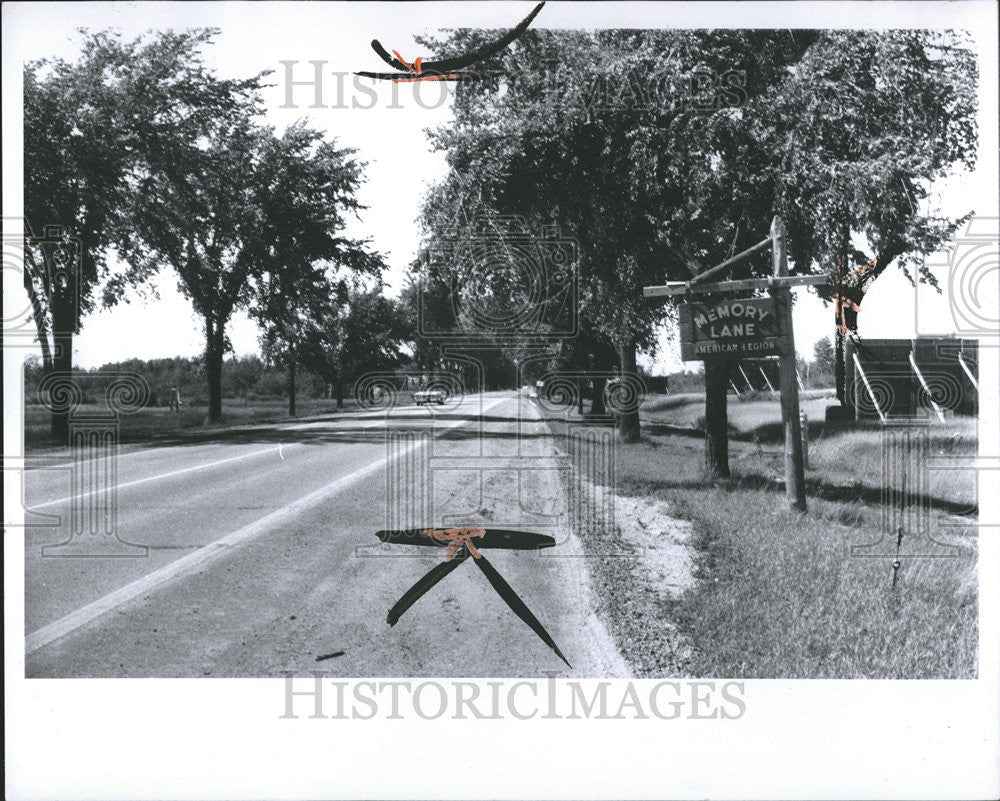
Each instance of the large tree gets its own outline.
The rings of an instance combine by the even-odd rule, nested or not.
[[[320,324],[315,321],[325,315],[338,284],[330,275],[335,267],[372,275],[380,273],[382,260],[368,251],[364,243],[343,236],[345,215],[360,208],[355,197],[362,169],[348,151],[322,140],[321,134],[301,124],[291,126],[279,139],[271,128],[258,125],[256,95],[228,95],[229,104],[209,121],[202,137],[189,146],[186,140],[174,142],[145,178],[137,211],[134,261],[143,264],[169,263],[179,275],[182,289],[204,321],[206,340],[205,362],[209,396],[209,420],[221,419],[221,368],[228,344],[224,330],[236,309],[250,309],[263,325],[267,355],[288,367],[292,381],[302,339]],[[290,412],[294,414],[294,384],[290,394]]]
[[[622,374],[633,373],[635,347],[648,348],[668,309],[641,301],[642,285],[687,278],[763,238],[775,213],[785,218],[794,273],[826,272],[838,297],[838,323],[849,331],[864,291],[893,262],[921,280],[935,281],[918,259],[944,244],[963,219],[946,219],[925,205],[932,182],[962,164],[972,166],[975,150],[975,59],[960,37],[943,31],[606,31],[593,34],[529,31],[496,59],[510,73],[499,84],[462,84],[455,103],[455,123],[435,133],[434,142],[446,151],[452,173],[426,207],[433,235],[440,236],[441,205],[452,197],[502,213],[519,213],[538,223],[554,222],[579,244],[580,313],[595,334],[617,350]],[[724,365],[707,364],[706,417],[715,423],[707,438],[709,471],[726,475]],[[470,49],[483,38],[482,32],[458,31],[427,44],[446,53]],[[762,252],[733,268],[729,278],[770,274],[769,256]],[[623,439],[636,438],[638,416],[632,411],[620,416]]]
[[[406,352],[413,340],[412,319],[401,302],[387,297],[382,292],[381,285],[370,288],[356,285],[346,287],[342,301],[331,305],[319,331],[305,339],[300,354],[303,363],[316,373],[323,376],[334,385],[338,409],[343,407],[344,388],[351,382],[355,381],[368,371],[393,369],[404,363],[408,357]]]
[[[134,224],[138,232],[128,255],[141,269],[152,270],[162,263],[170,264],[179,276],[181,289],[204,322],[206,342],[205,363],[209,400],[208,420],[221,420],[221,374],[223,358],[229,346],[225,330],[234,312],[252,300],[252,275],[260,249],[258,237],[262,219],[257,198],[256,171],[271,131],[255,124],[251,98],[231,97],[231,104],[206,123],[203,136],[195,140],[176,140],[169,142],[162,161],[156,161],[141,183]]]
[[[829,337],[822,337],[814,343],[814,360],[817,370],[827,373],[832,374],[834,369],[835,356],[834,349]]]
[[[104,301],[110,304],[119,298],[129,282],[122,274],[109,278],[108,251],[128,235],[139,177],[164,140],[177,135],[179,121],[212,113],[219,88],[237,87],[240,82],[214,82],[201,63],[200,48],[211,40],[214,30],[194,30],[180,33],[162,32],[127,41],[108,31],[85,36],[79,60],[48,59],[27,63],[24,68],[24,133],[25,287],[30,299],[45,371],[71,376],[74,334],[79,334],[82,318],[98,304],[98,289],[105,283]],[[52,436],[64,441],[68,434],[68,409],[56,409],[52,416]]]
[[[455,99],[455,124],[435,132],[435,145],[446,150],[455,186],[442,185],[424,209],[432,236],[442,237],[441,223],[452,224],[441,208],[457,196],[477,213],[521,214],[538,226],[554,224],[578,246],[579,303],[575,311],[588,340],[573,347],[581,367],[605,367],[609,352],[616,355],[620,374],[628,381],[636,381],[636,350],[653,351],[658,328],[670,310],[642,300],[642,286],[690,276],[701,267],[755,241],[770,221],[770,209],[743,205],[740,199],[715,189],[712,173],[711,132],[739,113],[732,104],[766,90],[810,41],[810,35],[767,32],[604,31],[596,33],[528,32],[504,55],[510,74],[501,89],[485,84],[464,86]],[[639,438],[638,408],[633,402],[619,413],[619,434],[625,442]],[[441,50],[460,50],[475,46],[482,34],[461,30],[431,45]],[[690,81],[697,69],[713,79],[709,92]],[[737,75],[739,81],[721,82],[724,75]]]
[[[336,148],[335,143],[324,141],[320,132],[299,123],[289,127],[282,137],[266,140],[256,175],[259,212],[258,250],[255,256],[256,293],[250,310],[262,329],[261,344],[270,362],[286,367],[289,378],[289,414],[295,416],[295,375],[308,340],[318,337],[331,316],[347,301],[350,278],[380,276],[384,266],[381,257],[369,250],[367,242],[346,237],[343,232],[349,214],[356,214],[363,208],[356,197],[362,178],[362,165],[352,158],[353,150]]]
[[[820,294],[834,303],[837,388],[843,402],[844,338],[858,333],[858,311],[872,284],[894,264],[910,279],[937,286],[937,278],[924,263],[924,256],[944,248],[973,212],[956,218],[943,215],[933,200],[934,183],[962,168],[973,169],[977,157],[977,61],[966,36],[947,30],[890,30],[886,31],[824,31],[783,82],[752,110],[758,122],[752,145],[738,156],[767,164],[765,174],[773,187],[775,209],[784,217],[788,229],[790,256],[800,271],[827,272],[832,286]]]

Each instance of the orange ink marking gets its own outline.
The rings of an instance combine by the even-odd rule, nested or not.
[[[408,63],[396,50],[392,50],[393,53],[399,61],[405,65],[409,71],[419,75],[421,72],[421,67],[422,57],[418,57],[415,62],[416,68]]]
[[[479,76],[482,73],[450,73],[446,75],[426,75],[421,77],[409,78],[393,78],[394,83],[427,81],[448,80]]]
[[[483,74],[478,72],[450,73],[446,75],[422,75],[422,57],[417,57],[412,65],[405,60],[396,50],[391,51],[401,63],[413,74],[421,77],[403,78],[394,78],[393,83],[426,81],[443,80],[447,80],[479,76]]]
[[[860,305],[844,295],[844,282],[853,278],[864,275],[875,267],[878,261],[879,253],[861,266],[853,270],[843,277],[842,271],[845,267],[847,258],[844,252],[844,237],[841,235],[838,249],[839,255],[837,262],[837,268],[834,283],[836,287],[836,318],[838,330],[843,334],[847,333],[848,329],[844,322],[843,309],[850,309],[860,314]]]
[[[450,561],[463,545],[467,547],[471,555],[475,558],[482,556],[471,542],[471,538],[481,538],[485,536],[485,529],[470,527],[463,528],[433,529],[421,530],[421,534],[432,538],[440,542],[449,542],[445,558]]]

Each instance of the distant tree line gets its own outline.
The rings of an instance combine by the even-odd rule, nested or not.
[[[118,375],[137,374],[142,376],[149,388],[147,407],[168,406],[175,387],[184,405],[190,407],[207,407],[208,395],[206,390],[204,356],[150,359],[133,359],[109,363],[90,369],[75,367],[77,377],[93,376],[93,380],[80,380],[83,403],[102,404],[105,390]],[[262,399],[271,400],[285,398],[288,392],[288,375],[285,369],[270,365],[256,354],[240,357],[232,356],[223,360],[221,376],[221,395],[227,401],[246,402]],[[24,363],[25,400],[28,405],[39,403],[38,388],[45,372],[40,358],[30,357]],[[299,375],[299,392],[307,398],[326,398],[330,386],[321,375],[305,370]]]

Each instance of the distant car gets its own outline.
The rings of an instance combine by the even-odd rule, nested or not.
[[[441,389],[426,389],[413,392],[413,398],[417,406],[432,403],[436,403],[443,406],[447,397],[445,391]]]

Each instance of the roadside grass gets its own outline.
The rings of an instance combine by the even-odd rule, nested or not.
[[[749,432],[760,429],[757,434],[764,441],[776,441],[780,436],[780,400],[777,393],[756,393],[750,398],[742,400],[730,394],[727,406],[728,418],[731,428],[736,431]],[[704,420],[704,394],[690,393],[676,396],[662,395],[649,395],[644,401],[640,411],[643,421],[680,427],[702,427]],[[835,392],[831,390],[809,390],[800,394],[800,409],[810,417],[810,429],[824,421],[825,407],[835,402]],[[777,424],[777,429],[771,430]]]
[[[876,422],[847,428],[830,427],[825,424],[825,407],[834,402],[831,391],[813,391],[799,404],[809,417],[809,469],[806,473],[806,481],[825,498],[879,502],[885,481],[882,460],[882,429]],[[935,420],[927,423],[929,464],[923,477],[928,503],[945,511],[965,515],[977,515],[977,474],[973,465],[978,451],[977,421],[973,418],[956,416],[941,423]],[[779,400],[767,398],[739,403],[731,398],[728,408],[730,433],[731,464],[736,475],[756,474],[775,480],[783,480],[783,433]],[[663,439],[657,424],[691,428],[699,443],[704,419],[704,398],[687,395],[671,406],[657,397],[643,407],[643,422],[648,423],[645,441],[655,443]],[[892,485],[899,490],[901,477],[893,475]]]
[[[224,400],[222,419],[217,423],[208,423],[206,405],[186,405],[177,413],[166,407],[146,407],[135,413],[121,415],[119,419],[119,435],[121,443],[128,443],[213,432],[236,426],[294,421],[319,415],[337,414],[336,400],[303,398],[298,400],[296,417],[289,417],[287,399],[274,399],[236,400]],[[49,431],[50,419],[48,410],[40,405],[25,405],[24,410],[25,447],[29,452],[64,447],[51,439]],[[74,413],[82,415],[106,413],[106,409],[98,405],[83,404]],[[357,410],[357,403],[352,399],[345,399],[343,413]]]
[[[688,668],[697,675],[757,678],[974,678],[977,674],[977,599],[975,589],[975,551],[967,545],[957,558],[903,561],[897,588],[892,588],[890,559],[851,556],[851,546],[878,540],[877,530],[835,522],[836,504],[813,500],[810,514],[816,518],[805,523],[784,508],[782,497],[759,490],[733,492],[721,490],[692,491],[685,497],[671,499],[679,515],[694,521],[698,553],[696,589],[665,609],[692,642],[694,654]]]
[[[912,532],[904,533],[897,583],[893,589],[891,556],[852,555],[852,547],[879,542],[878,554],[893,553],[896,539],[890,533],[882,540],[883,518],[881,432],[877,429],[815,429],[807,475],[808,511],[804,516],[786,509],[781,447],[765,447],[759,429],[769,430],[781,416],[775,401],[731,402],[729,416],[744,437],[730,442],[732,479],[712,481],[704,475],[702,439],[681,432],[657,433],[657,425],[648,426],[641,443],[616,446],[616,493],[665,500],[674,516],[692,522],[697,585],[676,599],[649,592],[641,559],[596,566],[598,582],[630,608],[646,607],[644,618],[624,625],[626,653],[641,675],[660,675],[649,642],[672,642],[678,629],[692,646],[683,666],[686,675],[755,678],[973,678],[977,675],[978,605],[976,475],[970,464],[977,451],[976,421],[959,418],[930,426],[930,454],[943,457],[949,469],[930,469],[926,475],[927,527],[936,541],[955,547],[945,558],[915,558],[940,549]],[[595,554],[608,545],[611,533],[585,529],[582,538]],[[699,402],[659,409],[673,426]]]
[[[958,513],[969,515],[977,514],[977,474],[974,463],[978,450],[977,424],[973,418],[955,418],[942,424],[936,422],[928,426],[928,457],[925,493],[930,504]],[[823,433],[809,445],[810,470],[807,474],[807,480],[814,475],[828,486],[879,488],[884,484],[881,431],[877,429],[840,431],[829,434]],[[894,475],[892,483],[898,490],[900,483]]]

